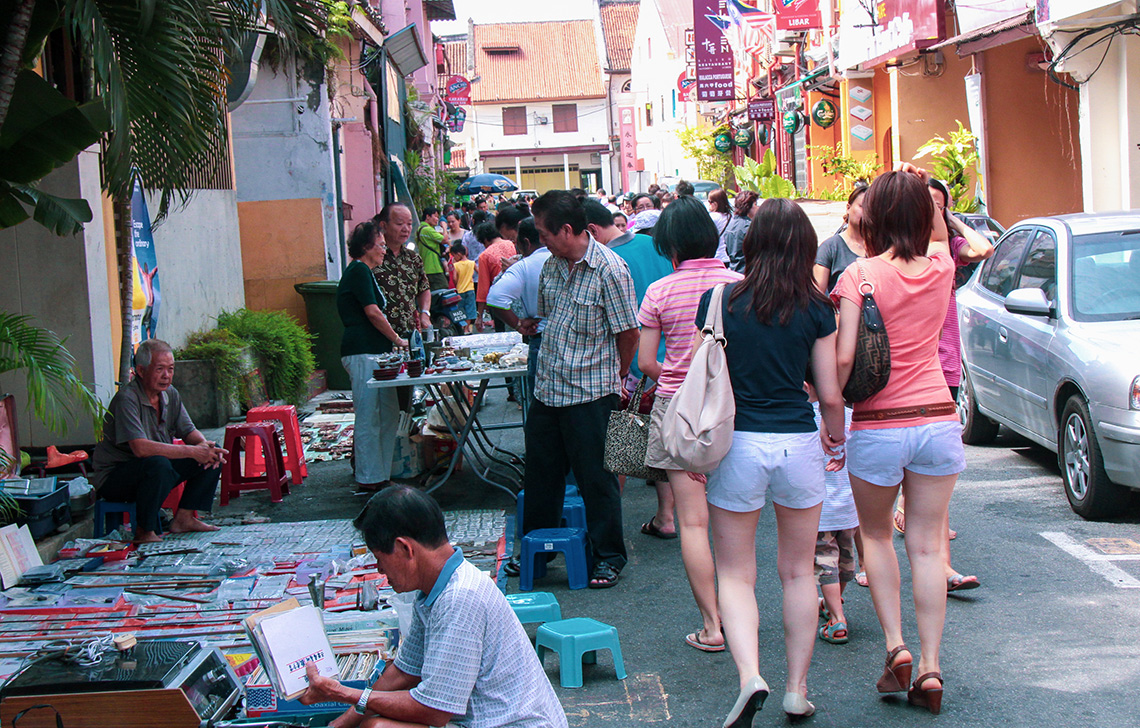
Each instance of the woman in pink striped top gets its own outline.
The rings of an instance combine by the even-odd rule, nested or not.
[[[706,208],[695,198],[682,196],[665,209],[655,227],[654,244],[660,254],[672,260],[676,271],[648,286],[638,316],[641,332],[637,367],[657,382],[656,397],[652,411],[646,465],[667,470],[669,480],[657,483],[658,513],[641,527],[643,533],[661,538],[675,538],[680,531],[682,559],[703,623],[702,629],[686,636],[685,641],[698,650],[712,652],[726,649],[717,607],[714,564],[709,544],[708,513],[703,476],[690,475],[670,459],[660,442],[660,427],[670,400],[689,371],[697,310],[701,295],[718,284],[741,280],[741,274],[729,270],[715,256],[720,236]],[[666,353],[663,365],[656,360],[661,337],[665,337]],[[676,524],[673,514],[675,504],[677,515]]]

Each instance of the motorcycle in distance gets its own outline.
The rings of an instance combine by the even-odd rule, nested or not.
[[[430,315],[433,327],[437,330],[439,339],[450,336],[462,335],[466,319],[462,306],[460,297],[454,288],[431,290],[430,309]]]

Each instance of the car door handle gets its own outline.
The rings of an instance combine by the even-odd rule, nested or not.
[[[1009,336],[1008,330],[1004,327],[999,327],[998,333],[999,339],[1002,343],[1007,343]]]

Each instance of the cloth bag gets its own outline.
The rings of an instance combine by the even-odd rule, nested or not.
[[[874,299],[874,284],[867,280],[862,260],[856,260],[860,279],[859,289],[862,299],[853,369],[843,391],[844,398],[849,402],[861,402],[873,396],[886,387],[890,377],[890,345],[885,323]]]
[[[651,416],[639,412],[647,377],[642,376],[631,399],[625,408],[615,410],[610,413],[607,429],[603,461],[603,465],[607,471],[619,475],[657,481],[667,481],[667,474],[662,470],[645,465]]]
[[[725,284],[719,284],[713,290],[702,334],[703,340],[694,354],[686,377],[670,402],[663,422],[661,435],[663,446],[671,458],[693,473],[707,473],[716,468],[732,446],[735,415],[735,402],[726,359],[722,304]]]

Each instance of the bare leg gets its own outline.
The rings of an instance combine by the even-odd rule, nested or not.
[[[845,616],[843,610],[843,603],[842,596],[844,583],[833,583],[831,584],[825,584],[820,587],[823,597],[825,606],[832,616],[828,623],[846,622]]]
[[[783,618],[788,669],[786,691],[807,695],[807,677],[816,638],[818,604],[814,576],[814,555],[821,505],[803,509],[794,509],[775,504],[778,532],[778,547],[777,566],[783,590]]]
[[[898,561],[892,540],[893,530],[893,507],[899,488],[873,485],[851,474],[852,490],[858,512],[863,545],[864,564],[876,613],[883,631],[887,652],[904,642],[901,629],[900,578]],[[936,569],[935,574],[941,574],[941,569]]]
[[[663,486],[669,490],[671,500],[675,498],[681,545],[681,553],[688,580],[703,621],[703,628],[699,637],[701,642],[711,645],[723,644],[724,640],[721,634],[720,618],[718,613],[714,561],[709,542],[709,506],[706,499],[704,483],[693,480],[688,474],[681,471],[668,471],[669,482],[657,485],[659,495]],[[658,528],[663,523],[658,520]]]
[[[725,510],[709,504],[709,518],[716,558],[715,567],[718,585],[718,601],[722,623],[728,621],[724,628],[724,635],[737,668],[742,690],[753,677],[758,676],[758,609],[755,592],[757,566],[755,551],[756,528],[760,510],[740,513]]]
[[[948,504],[958,476],[927,476],[904,471],[903,488],[907,495],[907,515],[906,549],[911,566],[916,618],[921,646],[918,674],[939,671],[939,653],[945,617],[946,593],[944,567],[947,557],[944,551],[948,546],[947,530]]]
[[[655,486],[657,497],[657,511],[652,521],[662,533],[673,533],[677,530],[674,518],[674,509],[675,501],[670,479],[663,481],[655,481]],[[707,535],[707,522],[706,524],[706,537]]]

